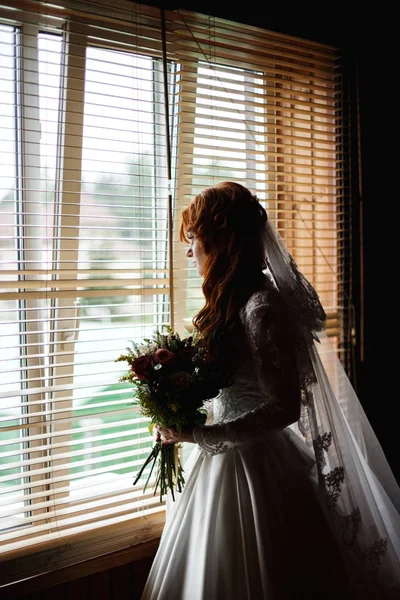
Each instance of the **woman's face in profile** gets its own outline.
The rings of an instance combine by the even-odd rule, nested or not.
[[[186,251],[186,256],[193,259],[194,266],[196,266],[199,275],[202,276],[204,275],[204,268],[205,260],[206,256],[202,245],[199,239],[192,232],[188,231],[186,235],[189,240],[189,246]]]

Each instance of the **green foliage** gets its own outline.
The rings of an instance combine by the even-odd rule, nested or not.
[[[173,427],[180,431],[186,426],[204,422],[203,401],[216,396],[221,388],[229,383],[223,375],[209,359],[202,339],[196,330],[191,337],[183,338],[169,329],[167,333],[155,332],[152,338],[146,339],[140,344],[131,341],[131,346],[117,358],[115,362],[127,362],[130,368],[128,372],[120,378],[120,382],[129,382],[134,385],[135,401],[144,416],[150,418],[152,423],[167,427]],[[160,351],[164,351],[164,357],[160,358]]]

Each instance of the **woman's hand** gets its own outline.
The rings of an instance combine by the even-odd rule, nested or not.
[[[156,425],[155,428],[157,431],[157,441],[161,440],[163,444],[171,444],[185,442],[195,443],[195,442],[191,428],[184,429],[181,433],[172,428],[167,428]]]

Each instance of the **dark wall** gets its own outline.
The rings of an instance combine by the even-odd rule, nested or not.
[[[359,54],[360,89],[361,142],[362,192],[364,252],[365,344],[365,358],[359,367],[360,395],[367,413],[400,485],[399,421],[397,376],[400,370],[394,359],[398,354],[396,333],[397,329],[396,314],[398,281],[396,265],[396,242],[399,238],[396,203],[398,195],[396,175],[399,171],[397,143],[398,130],[397,97],[398,50],[394,48],[396,37],[392,36],[387,23],[378,23],[373,27],[365,29],[360,39]]]
[[[390,275],[388,271],[389,264],[394,263],[394,240],[398,237],[395,208],[397,175],[395,134],[398,128],[396,79],[398,70],[395,44],[396,36],[391,30],[391,22],[395,22],[394,15],[376,6],[372,14],[366,10],[350,13],[349,4],[315,5],[305,3],[293,8],[284,3],[263,3],[253,0],[244,3],[183,0],[180,2],[148,1],[150,5],[174,9],[181,8],[207,14],[341,47],[353,77],[352,98],[354,107],[359,93],[359,123],[360,145],[355,134],[352,141],[353,189],[354,299],[355,303],[358,341],[355,349],[357,393],[390,463],[396,477],[400,484],[400,453],[397,448],[397,440],[400,436],[397,413],[398,393],[394,377],[397,369],[393,359],[397,352],[395,344],[396,272]],[[364,322],[364,353],[361,347],[361,314]],[[357,113],[353,110],[353,134],[357,132]]]

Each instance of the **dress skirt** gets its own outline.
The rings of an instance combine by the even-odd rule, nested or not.
[[[347,564],[333,531],[327,510],[324,492],[319,485],[315,459],[312,450],[289,428],[271,432],[263,443],[234,448],[224,453],[208,456],[196,445],[185,465],[187,483],[176,501],[168,500],[167,521],[141,600],[237,600],[352,599],[357,598],[381,600],[380,591],[374,589],[374,580],[367,580],[364,573],[355,573],[353,564]]]

